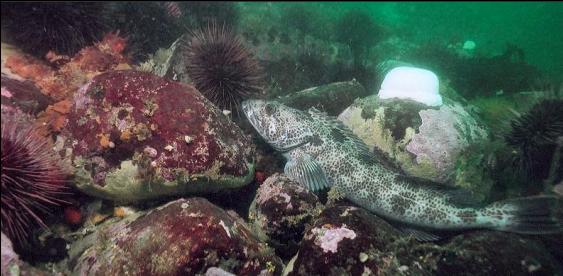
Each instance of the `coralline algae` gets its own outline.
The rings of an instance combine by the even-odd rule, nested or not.
[[[106,73],[96,76],[91,82],[76,93],[68,118],[68,124],[62,134],[65,139],[65,148],[76,170],[76,184],[79,189],[92,195],[120,202],[132,202],[169,195],[176,195],[194,192],[211,192],[231,187],[239,187],[252,181],[254,174],[254,165],[249,141],[239,128],[191,86],[171,81],[148,73],[124,70]]]

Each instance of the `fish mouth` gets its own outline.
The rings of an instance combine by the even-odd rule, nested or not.
[[[245,100],[241,102],[241,108],[247,119],[254,125],[256,118],[258,115],[257,111],[260,110],[257,108],[266,102],[262,100],[250,99],[249,100]]]
[[[249,100],[245,100],[241,102],[241,108],[244,114],[247,119],[256,130],[258,130],[258,126],[256,120],[258,115],[256,106],[257,106],[260,100],[256,100],[250,99]]]

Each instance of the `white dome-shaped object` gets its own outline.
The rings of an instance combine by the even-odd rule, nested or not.
[[[476,48],[476,44],[475,42],[471,40],[468,40],[464,42],[462,49],[464,50],[471,51],[475,49]]]
[[[409,99],[423,103],[429,106],[438,106],[442,105],[442,99],[439,93],[439,80],[435,73],[424,69],[412,67],[396,67],[387,73],[381,85],[378,95],[380,99],[397,98]]]

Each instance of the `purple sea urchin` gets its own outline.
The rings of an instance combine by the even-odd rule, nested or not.
[[[40,136],[32,125],[23,123],[14,115],[3,114],[1,125],[1,214],[1,229],[9,238],[18,244],[23,245],[27,243],[27,236],[32,225],[38,225],[46,227],[42,219],[42,215],[48,214],[52,208],[66,202],[61,198],[67,193],[66,174],[59,164],[56,155],[50,149],[48,141],[45,137]]]
[[[548,99],[537,103],[526,113],[511,122],[512,129],[505,137],[506,142],[517,149],[516,162],[519,168],[529,176],[536,179],[541,180],[545,179],[548,175],[553,154],[556,147],[557,139],[563,135],[563,100],[555,99]]]
[[[212,22],[205,27],[192,32],[186,45],[187,71],[195,87],[211,101],[222,109],[232,110],[238,106],[242,100],[258,94],[262,88],[262,70],[257,61],[245,46],[240,38],[224,25],[220,26]]]

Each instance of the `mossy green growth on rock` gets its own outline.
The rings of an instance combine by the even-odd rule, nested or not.
[[[481,160],[470,152],[463,156],[462,151],[471,144],[477,144],[488,139],[488,134],[477,117],[456,101],[446,98],[443,105],[439,107],[430,107],[410,100],[398,99],[381,100],[376,95],[357,100],[352,105],[339,115],[339,119],[346,125],[368,145],[372,151],[380,152],[379,156],[401,168],[406,174],[427,179],[441,183],[450,183],[467,188],[483,200],[491,186],[490,182],[482,179],[484,172],[479,166],[477,170],[473,165]],[[462,165],[456,167],[459,157],[465,158],[458,162]]]
[[[489,196],[495,181],[490,176],[491,163],[494,161],[494,151],[487,151],[491,147],[484,146],[481,144],[471,144],[459,154],[455,164],[455,181],[456,186],[469,190],[477,200],[482,201],[486,200]]]
[[[157,176],[146,178],[141,177],[143,169],[136,165],[130,160],[122,162],[119,168],[109,172],[106,177],[104,186],[97,185],[83,165],[80,161],[76,164],[78,167],[75,172],[75,184],[78,189],[87,194],[101,198],[107,199],[121,204],[161,198],[169,196],[180,196],[184,195],[209,193],[241,187],[251,182],[254,178],[254,164],[247,164],[248,168],[248,174],[241,176],[220,175],[212,170],[190,175],[185,172],[179,172],[175,181],[169,181]]]

